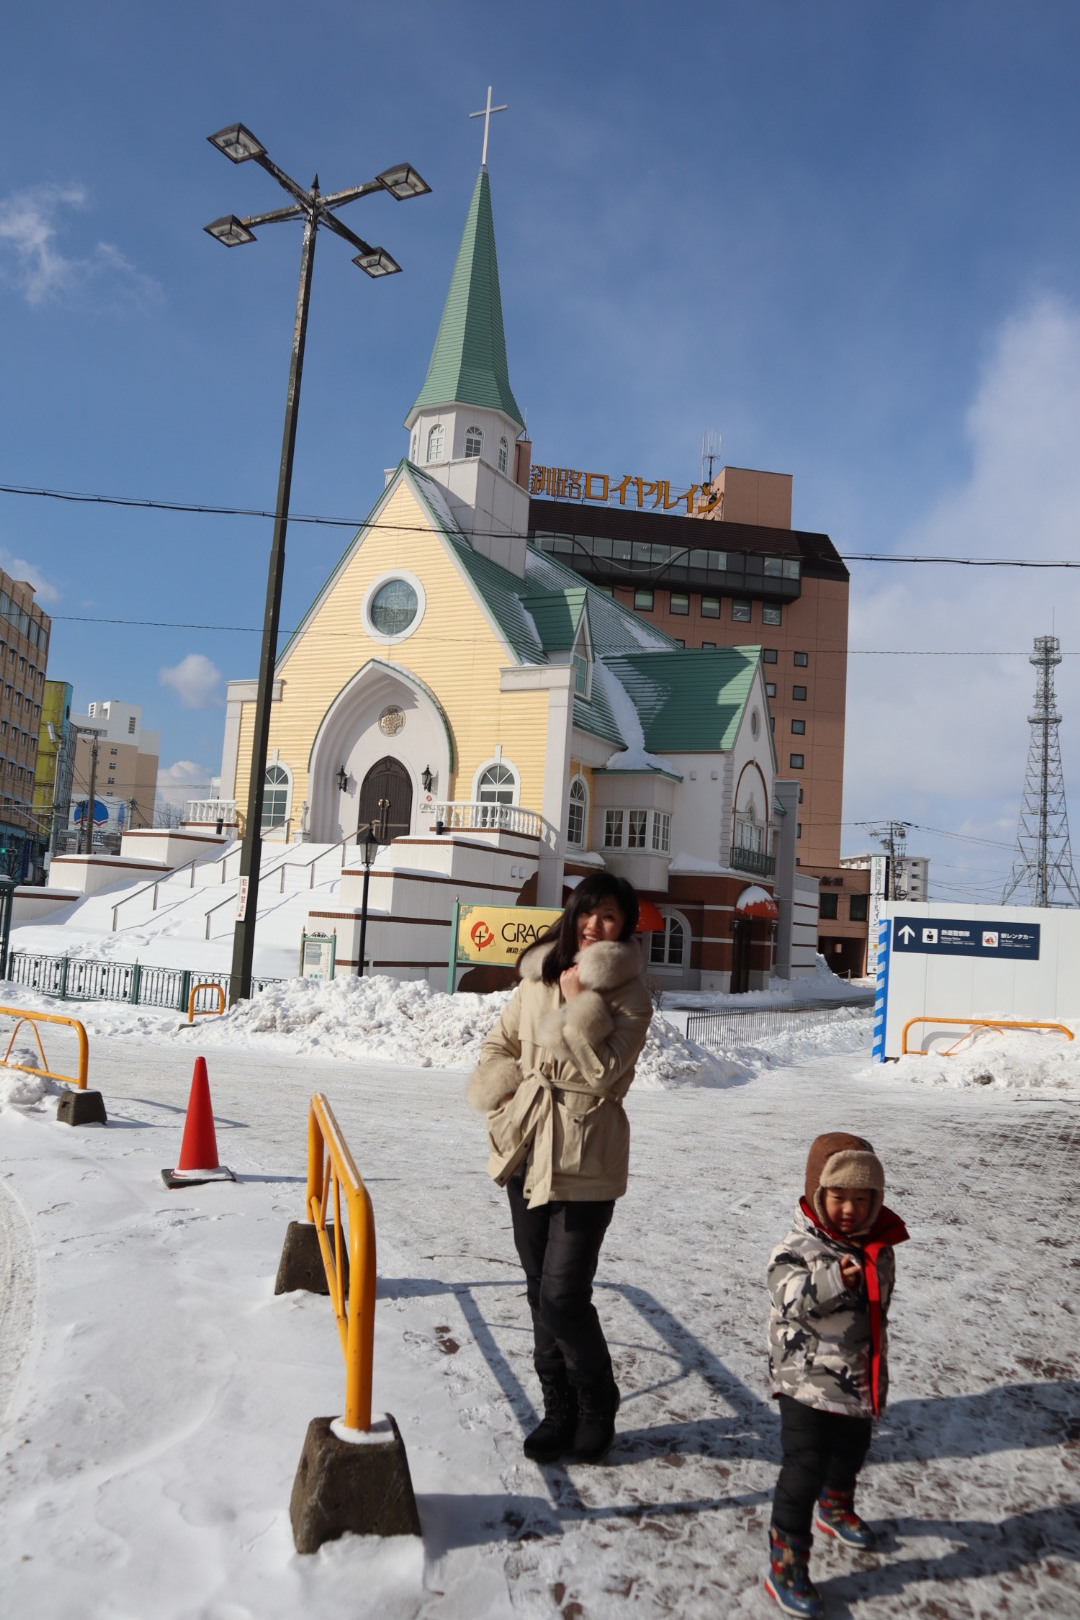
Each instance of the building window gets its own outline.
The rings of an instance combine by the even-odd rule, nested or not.
[[[478,426],[471,426],[466,430],[464,455],[466,459],[475,459],[480,457],[483,443],[483,432]]]
[[[484,770],[480,776],[477,786],[477,800],[482,803],[489,803],[509,805],[515,803],[516,777],[513,769],[498,761]]]
[[[262,832],[285,825],[287,816],[290,785],[289,773],[284,767],[274,764],[266,769],[261,821]]]
[[[849,897],[849,917],[852,922],[863,922],[868,920],[868,896],[864,894],[854,894]]]
[[[805,720],[799,719],[792,719],[791,724],[791,730],[794,735],[804,735],[806,731],[806,724]]]
[[[115,785],[116,778],[110,775],[107,779],[107,785],[111,786]]]
[[[791,769],[800,770],[804,768],[804,755],[801,753],[791,753],[789,757],[789,765]]]
[[[369,602],[368,613],[372,625],[381,635],[396,636],[403,634],[413,623],[417,616],[419,603],[416,590],[405,579],[390,579],[377,590]]]
[[[442,424],[436,424],[429,431],[427,443],[427,455],[426,459],[428,463],[442,462],[444,456],[445,436],[445,431]]]
[[[793,662],[796,667],[808,667],[808,652],[796,651],[793,654]]]
[[[767,698],[776,698],[776,682],[765,682]]]
[[[750,623],[751,618],[751,603],[747,600],[733,599],[731,606],[731,617],[733,621]]]
[[[701,616],[709,618],[720,618],[720,598],[712,596],[702,596],[700,603]]]
[[[656,810],[634,809],[609,809],[605,811],[604,848],[649,849],[665,855],[670,852],[670,814]]]
[[[802,787],[800,787],[798,797],[798,803],[801,805],[803,802],[804,795],[804,791]]]
[[[676,917],[668,916],[664,919],[664,930],[652,932],[650,944],[650,965],[682,967],[684,961],[685,943],[685,929],[682,922]]]
[[[762,624],[770,626],[780,626],[782,622],[782,606],[777,604],[764,603],[762,609]]]
[[[508,467],[508,442],[505,436],[500,438],[498,454],[498,470],[502,473],[506,474]]]
[[[418,434],[414,432],[411,439],[410,453],[410,457],[415,463],[418,453]]]
[[[792,697],[793,701],[807,701],[807,688],[803,685],[793,685],[792,690]]]
[[[688,594],[684,593],[670,592],[669,597],[670,610],[673,615],[685,616],[689,614],[690,599]]]
[[[605,813],[604,840],[604,848],[615,848],[622,847],[623,839],[623,810],[607,809]]]
[[[801,839],[802,833],[802,829],[801,822],[797,822],[796,827],[796,833],[797,839]]]
[[[637,611],[653,611],[654,605],[654,591],[650,589],[634,589],[633,607]]]
[[[129,734],[134,734],[136,729],[136,716],[129,716],[128,725],[127,729]]]
[[[770,714],[770,727],[771,733],[775,734],[775,716]]]
[[[838,895],[833,892],[821,894],[819,898],[819,917],[826,920],[836,919],[838,915]]]
[[[778,660],[778,651],[774,648],[763,648],[762,653],[763,662],[767,664],[776,664]]]
[[[716,642],[703,641],[701,644],[702,649],[716,650]]]
[[[570,847],[579,849],[585,847],[585,834],[587,819],[587,792],[583,779],[579,776],[574,778],[570,784],[567,823],[567,842]]]
[[[678,647],[684,648],[686,644],[684,639],[680,638],[674,638]]]

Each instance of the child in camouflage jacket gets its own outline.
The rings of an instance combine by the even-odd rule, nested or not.
[[[883,1205],[884,1170],[867,1140],[838,1131],[815,1138],[808,1157],[804,1195],[796,1210],[794,1227],[769,1257],[768,1280],[771,1302],[768,1338],[772,1389],[780,1404],[782,1465],[774,1497],[770,1533],[771,1561],[765,1587],[787,1613],[813,1617],[822,1614],[821,1600],[807,1573],[812,1526],[862,1550],[875,1545],[875,1534],[854,1511],[854,1485],[870,1445],[872,1421],[884,1407],[887,1388],[886,1319],[894,1281],[894,1246],[908,1237],[902,1221]]]

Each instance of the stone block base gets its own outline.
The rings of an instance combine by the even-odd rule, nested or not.
[[[57,1121],[71,1125],[107,1124],[107,1116],[101,1092],[91,1090],[73,1090],[69,1089],[60,1098],[57,1109]]]
[[[279,1263],[274,1292],[279,1294],[300,1290],[328,1296],[329,1290],[324,1263],[318,1240],[317,1228],[313,1223],[293,1221],[289,1223]],[[332,1244],[332,1230],[329,1226],[327,1232]]]
[[[386,1438],[382,1440],[377,1431],[355,1443],[338,1438],[331,1429],[332,1418],[315,1418],[309,1425],[291,1496],[290,1514],[296,1548],[299,1553],[314,1553],[323,1543],[349,1533],[384,1536],[420,1534],[420,1524],[403,1442],[393,1417],[385,1415]]]

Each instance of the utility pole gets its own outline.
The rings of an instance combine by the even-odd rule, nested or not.
[[[84,854],[91,855],[93,850],[93,829],[96,798],[96,779],[99,743],[96,731],[91,738],[91,759],[87,811],[84,820],[85,846]]]
[[[1031,733],[1017,835],[1017,849],[1011,872],[1002,895],[1002,904],[1008,903],[1018,890],[1028,892],[1032,906],[1047,907],[1057,904],[1080,906],[1080,891],[1072,864],[1058,728],[1062,719],[1056,708],[1053,668],[1061,662],[1060,641],[1055,635],[1034,638],[1034,650],[1028,661],[1037,669],[1034,711],[1029,716]]]
[[[893,901],[906,899],[907,887],[905,866],[906,858],[906,831],[911,824],[904,821],[889,821],[883,829],[870,828],[870,836],[878,840],[887,853],[888,869],[886,885],[887,897]]]

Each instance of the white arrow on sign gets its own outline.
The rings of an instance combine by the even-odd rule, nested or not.
[[[909,943],[915,936],[915,932],[910,926],[904,925],[898,932],[898,937],[903,940],[904,938]]]

